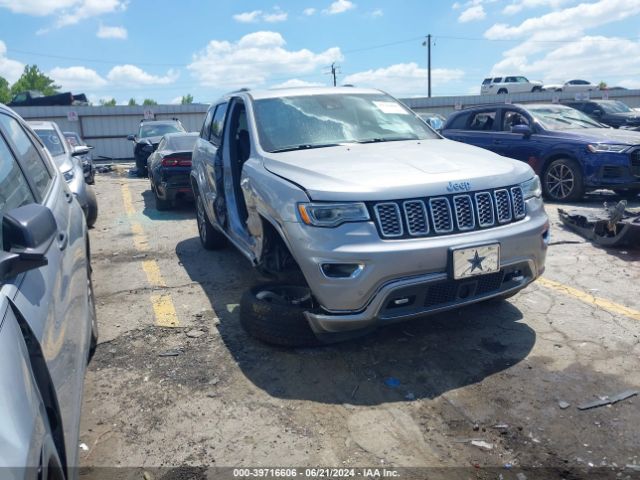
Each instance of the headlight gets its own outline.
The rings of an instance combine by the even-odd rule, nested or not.
[[[541,185],[539,177],[537,175],[529,180],[524,182],[519,185],[523,192],[524,200],[536,197],[540,197],[542,193]]]
[[[591,153],[621,153],[628,149],[629,145],[605,144],[589,144],[587,147]]]
[[[73,180],[75,173],[73,168],[65,172],[62,172],[64,178],[67,183],[71,182]]]
[[[362,203],[338,203],[334,204],[324,203],[299,203],[298,210],[301,218],[304,224],[322,227],[335,227],[347,222],[355,222],[366,221],[370,219],[366,206]]]

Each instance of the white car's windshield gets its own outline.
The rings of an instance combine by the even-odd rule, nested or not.
[[[603,128],[602,125],[596,122],[578,110],[569,107],[557,106],[540,106],[536,107],[532,106],[527,108],[532,116],[542,124],[542,126],[549,130],[563,130],[593,128]]]
[[[56,131],[52,129],[35,129],[35,131],[38,136],[42,141],[53,157],[54,156],[64,154],[65,150],[64,149],[63,140],[58,135]]]
[[[261,146],[266,151],[271,152],[332,146],[347,143],[366,143],[440,138],[410,111],[392,98],[383,94],[324,94],[261,99],[254,102],[254,110]]]

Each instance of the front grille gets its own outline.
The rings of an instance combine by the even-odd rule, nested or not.
[[[601,178],[606,179],[619,178],[625,176],[625,171],[624,167],[618,166],[614,166],[606,165],[602,167],[601,174]]]
[[[406,238],[472,231],[510,223],[522,219],[526,216],[526,206],[521,188],[516,186],[506,188],[465,194],[443,196],[420,199],[412,199],[374,203],[370,205],[381,237],[386,238]]]
[[[632,175],[640,177],[640,148],[630,153],[631,161],[631,169]]]

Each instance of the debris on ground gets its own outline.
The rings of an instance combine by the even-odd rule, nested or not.
[[[84,443],[80,443],[79,446],[80,449],[84,451],[88,451],[89,449],[89,447]]]
[[[614,206],[609,206],[605,201],[603,210],[596,211],[585,208],[566,210],[558,208],[558,212],[560,219],[566,227],[587,239],[599,245],[611,247],[625,245],[640,245],[640,209],[627,210],[627,201],[623,200]]]
[[[491,450],[493,449],[493,445],[483,440],[473,440],[472,439],[471,444],[483,450]]]
[[[640,394],[640,390],[627,390],[616,395],[610,397],[606,396],[594,401],[582,404],[577,407],[580,410],[585,410],[593,408],[615,404],[616,403],[634,396]]]
[[[570,403],[561,400],[561,401],[558,402],[558,405],[560,409],[567,409],[570,405]]]
[[[180,349],[171,349],[164,351],[157,355],[160,357],[171,357],[178,356],[184,352]]]
[[[204,335],[206,335],[206,332],[196,329],[192,329],[194,330],[187,331],[185,335],[190,338],[198,338]]]

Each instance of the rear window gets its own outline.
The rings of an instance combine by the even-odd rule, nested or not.
[[[168,144],[169,148],[173,150],[180,151],[192,151],[196,141],[197,136],[193,135],[187,136],[170,137]]]

